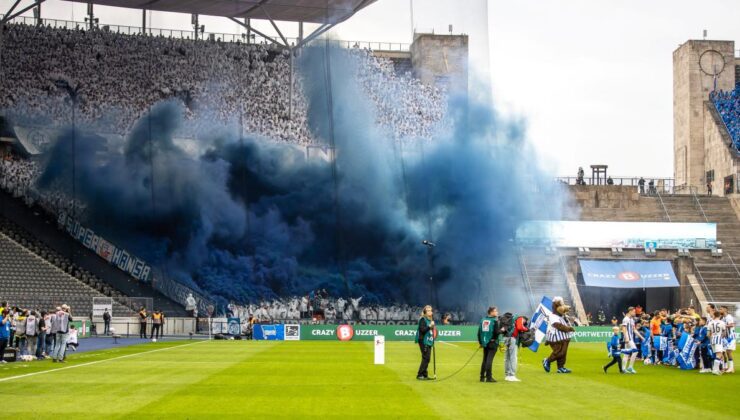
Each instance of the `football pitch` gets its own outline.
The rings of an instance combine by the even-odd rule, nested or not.
[[[497,418],[519,416],[549,418],[579,416],[584,418],[684,418],[691,416],[716,419],[740,417],[740,407],[734,399],[740,389],[740,373],[719,377],[660,366],[636,365],[637,375],[621,375],[614,369],[606,376],[600,367],[608,361],[603,343],[572,343],[568,365],[574,372],[568,375],[544,372],[539,361],[550,351],[546,346],[537,354],[520,349],[519,383],[503,382],[503,354],[497,354],[493,372],[499,383],[479,383],[478,378],[481,351],[457,376],[441,381],[416,381],[415,375],[419,360],[418,347],[409,342],[386,342],[386,365],[373,365],[373,342],[347,342],[189,341],[151,343],[91,352],[69,354],[67,364],[53,364],[49,361],[9,364],[0,368],[0,381],[5,391],[4,414],[21,418],[252,418],[293,417]],[[437,375],[442,379],[462,367],[478,346],[472,343],[437,343]]]

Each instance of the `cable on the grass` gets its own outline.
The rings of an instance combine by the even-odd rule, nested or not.
[[[450,375],[447,376],[443,378],[437,380],[434,382],[439,382],[444,381],[451,378],[455,376],[459,373],[466,367],[468,366],[480,349],[482,347],[478,347],[472,354],[468,360],[457,370]]]

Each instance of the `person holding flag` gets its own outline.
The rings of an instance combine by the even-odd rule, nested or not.
[[[711,373],[712,359],[712,353],[710,340],[706,324],[707,324],[706,318],[700,317],[698,326],[694,329],[693,338],[699,347],[699,351],[702,367],[699,373]]]
[[[492,366],[493,360],[498,349],[498,341],[500,333],[500,329],[498,319],[498,312],[497,307],[493,306],[488,308],[487,315],[480,320],[478,331],[478,340],[480,345],[483,350],[483,357],[480,372],[480,382],[485,382],[492,383],[497,382],[492,375]]]
[[[552,310],[548,317],[547,344],[551,347],[552,351],[549,357],[544,359],[542,363],[545,371],[549,374],[552,362],[557,362],[557,373],[564,374],[568,374],[572,371],[565,367],[569,345],[569,343],[576,329],[571,326],[567,315],[570,310],[570,306],[565,304],[562,297],[554,297],[552,301]]]
[[[642,320],[642,326],[640,330],[644,338],[642,342],[641,350],[641,354],[644,364],[648,364],[652,363],[651,359],[652,349],[652,337],[651,332],[650,321],[646,320]]]
[[[434,336],[435,324],[433,320],[433,309],[431,305],[426,305],[423,309],[418,324],[417,334],[415,340],[415,341],[419,346],[421,354],[421,362],[417,374],[417,380],[429,380],[428,367],[435,337]]]

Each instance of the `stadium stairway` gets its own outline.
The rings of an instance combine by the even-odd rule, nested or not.
[[[705,293],[710,301],[729,302],[740,302],[740,269],[737,265],[740,260],[740,222],[729,200],[724,197],[697,197],[697,207],[701,216],[691,218],[700,222],[707,221],[717,223],[717,236],[722,245],[723,257],[713,257],[709,255],[695,255],[695,263],[698,276],[704,285]],[[684,221],[682,218],[675,221]]]
[[[693,252],[695,270],[707,297],[711,301],[740,302],[740,261],[740,221],[729,200],[724,197],[711,197],[688,194],[684,195],[641,196],[636,204],[626,208],[603,208],[583,207],[577,219],[595,221],[683,222],[702,223],[708,222],[717,223],[717,238],[722,243],[723,257],[712,257],[709,252]]]
[[[65,232],[57,228],[56,220],[46,215],[40,208],[29,209],[22,201],[0,190],[0,228],[12,235],[16,235],[15,240],[25,244],[26,249],[62,269],[72,276],[77,276],[81,280],[90,284],[100,292],[102,296],[108,296],[116,298],[131,297],[147,297],[152,298],[154,309],[159,309],[172,316],[187,316],[184,307],[177,302],[166,297],[147,283],[139,281],[113,266],[72,238]]]
[[[551,254],[546,253],[543,248],[522,248],[520,251],[520,261],[523,279],[529,284],[530,294],[536,299],[535,305],[539,303],[540,296],[562,296],[572,303],[573,299],[570,295],[566,279],[561,265],[559,253]]]

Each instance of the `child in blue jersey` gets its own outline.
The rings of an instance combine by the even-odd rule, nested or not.
[[[675,331],[675,341],[678,342],[681,338],[682,335],[686,329],[686,327],[684,323],[684,319],[680,317],[676,317],[675,322],[674,320],[675,327],[674,325]]]
[[[711,373],[712,358],[710,354],[710,340],[708,334],[708,330],[706,326],[706,319],[702,317],[699,319],[699,323],[694,332],[693,338],[699,347],[699,352],[702,363],[702,368],[700,369],[700,373]]]
[[[670,348],[670,344],[675,338],[675,331],[672,323],[670,319],[668,319],[663,321],[660,328],[661,332],[661,336],[665,338],[667,342],[666,349],[658,349],[657,354],[658,359],[656,364],[662,364],[664,361],[666,354],[665,354]]]
[[[612,365],[617,364],[619,369],[620,373],[623,373],[622,365],[621,361],[620,340],[620,328],[616,326],[612,328],[613,334],[608,344],[609,355],[612,357],[612,361],[608,364],[603,367],[604,373],[607,373],[609,367],[614,366]]]
[[[669,341],[673,341],[675,338],[675,330],[671,320],[668,320],[662,324],[661,327],[661,335],[664,337],[668,338]]]
[[[648,364],[652,362],[650,359],[651,354],[651,350],[652,338],[650,329],[649,320],[643,320],[642,325],[640,329],[641,333],[644,338],[642,342],[641,351],[641,355],[644,363]]]
[[[636,334],[634,338],[634,342],[636,347],[637,359],[641,358],[642,353],[642,349],[643,341],[642,336]],[[639,331],[641,335],[641,329],[639,324],[638,322],[640,321],[636,321],[635,324],[635,331]]]

